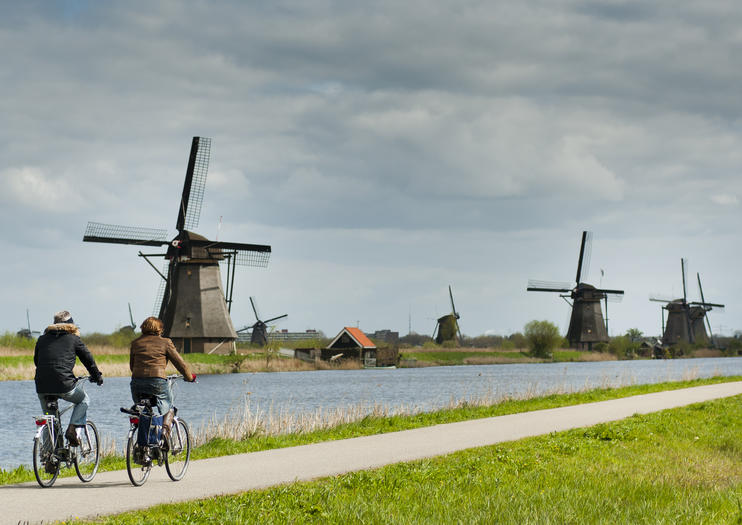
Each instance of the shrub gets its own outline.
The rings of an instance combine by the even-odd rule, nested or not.
[[[550,357],[553,350],[558,346],[562,339],[558,329],[554,324],[547,321],[539,321],[533,320],[526,324],[524,328],[524,335],[531,353],[535,357]]]
[[[604,342],[598,342],[600,343],[596,343],[593,347],[593,350],[596,352],[603,353],[609,351],[609,344]]]

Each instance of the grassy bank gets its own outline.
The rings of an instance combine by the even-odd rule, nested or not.
[[[257,350],[253,350],[234,355],[208,354],[183,354],[184,358],[190,365],[196,374],[218,374],[240,372],[302,371],[308,370],[360,368],[360,363],[348,361],[337,363],[322,362],[310,363],[295,359],[288,359]],[[29,349],[10,347],[0,347],[0,380],[24,380],[33,379],[35,371],[33,360],[33,348]],[[90,345],[90,348],[102,373],[107,377],[130,376],[128,348]],[[85,374],[84,368],[78,364],[75,370],[80,374]],[[170,364],[169,373],[175,373],[175,369]]]
[[[332,477],[313,482],[296,483],[264,490],[158,507],[105,518],[95,523],[120,524],[164,523],[509,523],[638,523],[697,524],[742,523],[742,395],[647,415],[639,415],[620,421],[461,452],[447,456]]]
[[[445,349],[441,348],[419,348],[411,349],[407,348],[399,351],[401,362],[410,366],[431,366],[472,365],[495,364],[528,363],[555,362],[583,362],[616,360],[615,355],[608,353],[588,352],[566,349],[555,350],[550,358],[536,358],[531,356],[527,349],[517,349],[505,350],[497,348],[486,349],[458,348]]]
[[[452,403],[449,408],[432,412],[414,413],[392,413],[383,407],[377,407],[371,415],[352,407],[339,412],[326,414],[319,413],[313,418],[305,418],[303,422],[287,421],[271,424],[265,414],[250,412],[239,413],[208,426],[206,430],[197,432],[193,458],[199,459],[301,445],[411,429],[439,424],[539,410],[619,398],[648,393],[703,385],[742,380],[742,376],[732,377],[720,377],[645,385],[635,385],[618,388],[601,388],[586,391],[535,397],[531,395],[521,399],[506,399],[494,400],[490,398],[473,399]],[[34,480],[32,471],[24,467],[9,471],[0,470],[0,485]],[[101,461],[101,471],[124,469],[125,463],[121,457],[110,455]],[[74,469],[65,469],[61,475],[74,476]]]

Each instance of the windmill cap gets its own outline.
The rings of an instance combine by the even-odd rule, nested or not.
[[[67,324],[75,324],[69,311],[64,310],[58,312],[54,314],[54,324],[60,324],[62,323]]]

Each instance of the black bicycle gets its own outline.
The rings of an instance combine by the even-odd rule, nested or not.
[[[126,461],[128,477],[134,486],[142,486],[147,480],[152,468],[156,464],[161,467],[164,463],[168,476],[174,481],[178,481],[183,478],[189,465],[192,443],[191,435],[187,423],[177,415],[177,408],[173,406],[174,416],[171,429],[168,437],[163,437],[162,428],[162,417],[155,414],[156,396],[144,396],[131,409],[121,408],[121,412],[129,414],[130,427],[127,440]],[[179,375],[173,375],[166,377],[169,383],[180,377]]]
[[[36,479],[39,485],[44,488],[51,487],[56,480],[63,464],[68,468],[74,464],[77,475],[82,482],[91,482],[97,472],[100,460],[100,447],[99,434],[97,428],[93,422],[88,420],[84,428],[77,429],[77,438],[79,443],[76,447],[69,444],[62,429],[61,416],[72,408],[72,403],[59,412],[59,396],[45,396],[45,402],[46,408],[43,416],[35,417],[37,428],[33,448],[33,466]],[[90,377],[84,376],[75,378],[76,382]]]

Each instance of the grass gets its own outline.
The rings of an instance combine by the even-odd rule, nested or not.
[[[95,523],[126,525],[153,523],[406,523],[626,523],[695,524],[742,523],[742,395],[645,415],[636,415],[625,420],[464,451],[446,456],[331,477],[319,481],[295,483],[258,491],[157,507],[104,518]]]
[[[603,388],[584,391],[518,399],[504,399],[497,402],[490,399],[468,400],[453,403],[449,408],[430,412],[408,413],[391,413],[382,407],[369,416],[353,406],[329,418],[321,415],[305,420],[303,424],[292,421],[283,421],[283,425],[267,422],[258,414],[244,412],[211,425],[205,430],[197,431],[193,459],[200,459],[315,443],[411,429],[439,424],[539,410],[626,397],[647,393],[741,380],[742,376],[712,378],[644,385],[634,385],[617,388]],[[0,485],[30,481],[34,479],[32,471],[24,467],[7,471],[0,469]],[[110,454],[101,460],[101,471],[125,469],[124,459]],[[60,475],[74,476],[74,469],[64,469]]]
[[[561,349],[554,351],[551,359],[533,358],[526,349],[514,350],[455,348],[450,349],[434,348],[401,349],[401,358],[405,363],[416,362],[425,365],[437,365],[441,366],[452,365],[523,363],[582,361],[592,361],[615,360],[614,354]]]
[[[189,363],[196,374],[215,374],[243,372],[300,371],[322,369],[351,368],[360,368],[360,363],[349,361],[338,363],[320,362],[316,364],[277,356],[267,359],[263,351],[251,350],[235,355],[192,353],[183,355],[184,359]],[[14,347],[0,347],[0,380],[24,380],[33,379],[35,371],[33,360],[33,347],[26,349]],[[110,346],[91,346],[89,348],[104,375],[109,377],[130,375],[129,364],[129,349]],[[84,368],[79,363],[75,370],[80,374],[85,374]],[[167,373],[176,373],[173,367],[169,364]]]

